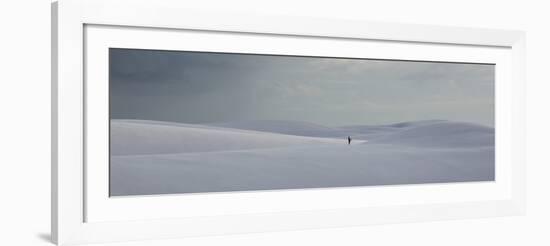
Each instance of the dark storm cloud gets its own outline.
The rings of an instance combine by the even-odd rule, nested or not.
[[[139,119],[160,120],[195,123],[264,119],[297,120],[329,125],[376,124],[428,119],[443,119],[464,121],[494,125],[494,65],[392,61],[252,55],[141,50],[110,49],[110,71],[111,117]]]

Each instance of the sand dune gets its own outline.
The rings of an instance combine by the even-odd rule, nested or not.
[[[445,149],[416,148],[407,146],[396,146],[391,148],[383,145],[367,145],[341,146],[330,145],[318,146],[295,146],[287,148],[246,150],[226,152],[212,152],[207,155],[195,153],[164,155],[134,156],[117,156],[112,158],[111,181],[111,195],[134,195],[234,191],[335,187],[381,185],[412,184],[446,182],[483,181],[494,180],[494,149],[489,147],[483,148],[470,148],[453,150]]]
[[[410,145],[418,147],[446,147],[451,148],[466,147],[489,146],[494,146],[494,129],[484,126],[468,123],[462,123],[441,121],[410,127],[404,130],[398,131],[371,139],[371,144],[381,143],[392,144],[401,144]]]
[[[494,180],[494,128],[467,123],[444,121],[407,122],[389,125],[371,126],[351,126],[334,128],[301,122],[281,121],[272,122],[264,121],[199,125],[152,121],[128,120],[112,120],[111,125],[111,195],[138,195],[207,192],[308,188],[449,182],[482,181]],[[353,145],[347,145],[346,136],[350,135],[354,138]]]
[[[320,144],[347,144],[345,138],[337,139],[311,137],[277,134],[269,132],[249,131],[199,125],[163,122],[140,121],[134,120],[113,120],[111,123],[111,155],[141,155],[198,152],[225,151],[248,149],[271,148],[297,145]]]
[[[333,128],[311,123],[307,122],[294,121],[272,120],[256,120],[254,121],[249,121],[229,122],[209,124],[211,126],[217,126],[227,128],[241,129],[284,134],[289,135],[306,136],[319,137],[342,138],[349,136],[352,132],[345,129]]]

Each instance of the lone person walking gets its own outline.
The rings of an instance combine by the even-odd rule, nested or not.
[[[348,145],[352,144],[351,143],[351,139],[352,140],[350,136],[348,136]]]

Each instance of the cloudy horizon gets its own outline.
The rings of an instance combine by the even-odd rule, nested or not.
[[[195,124],[252,120],[280,120],[303,121],[329,126],[390,124],[400,122],[437,119],[470,122],[494,127],[494,65],[480,64],[354,59],[240,54],[126,49],[111,49],[109,65],[110,101],[110,118],[115,119],[135,119],[169,121]]]

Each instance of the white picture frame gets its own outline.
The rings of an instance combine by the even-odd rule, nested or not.
[[[188,11],[182,1],[155,1],[61,0],[52,4],[52,60],[52,101],[52,238],[57,245],[170,238],[190,236],[332,227],[513,215],[523,214],[525,209],[524,78],[524,32],[518,31],[321,19],[285,16],[260,16],[231,13]],[[200,195],[147,196],[122,199],[108,197],[105,166],[89,164],[101,162],[101,149],[96,148],[102,140],[93,140],[102,132],[99,121],[93,115],[95,106],[106,103],[106,98],[94,92],[95,87],[85,82],[104,79],[104,50],[109,47],[183,49],[181,38],[197,38],[199,45],[194,49],[223,51],[229,49],[245,52],[304,54],[315,54],[323,51],[325,55],[355,56],[368,56],[374,58],[470,62],[490,62],[496,64],[496,122],[497,128],[496,181],[487,183],[439,184],[366,188],[350,188],[271,192],[253,192]],[[378,53],[360,54],[336,48],[320,51],[320,45],[337,46],[344,43],[355,47],[378,47]],[[275,44],[267,51],[265,47],[250,45],[231,45],[251,37]],[[226,43],[200,42],[200,35],[211,35],[221,39],[225,38]],[[296,47],[309,48],[298,51]],[[217,204],[225,204],[222,210]]]

